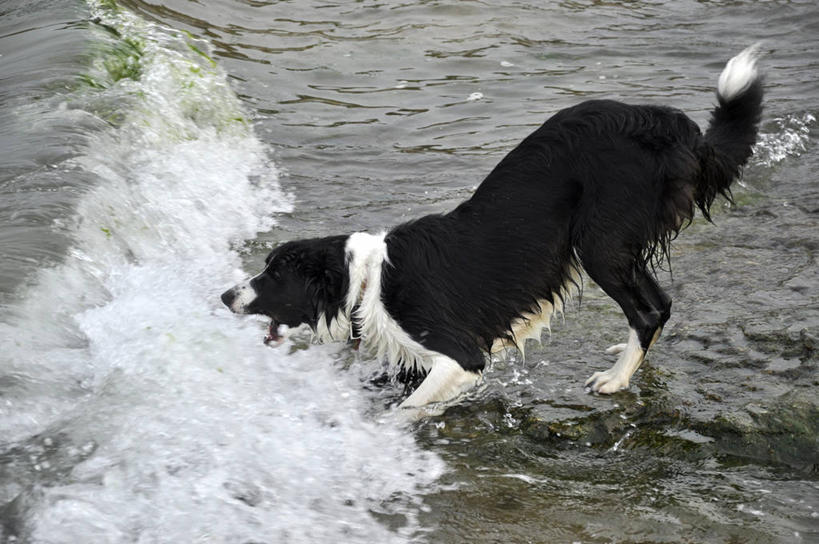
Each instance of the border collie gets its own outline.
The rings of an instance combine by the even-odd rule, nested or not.
[[[709,221],[709,209],[718,194],[731,198],[730,186],[753,151],[762,111],[762,79],[757,70],[758,46],[751,46],[729,61],[718,79],[717,103],[705,134],[683,112],[668,107],[625,104],[609,100],[590,100],[558,112],[511,151],[490,173],[470,198],[448,213],[425,216],[378,234],[363,233],[286,242],[269,253],[262,273],[226,291],[220,298],[235,313],[267,315],[272,320],[267,341],[279,341],[278,326],[308,324],[320,342],[358,339],[364,347],[404,372],[426,377],[401,407],[418,407],[455,398],[479,382],[487,354],[507,348],[522,349],[527,338],[540,339],[542,330],[581,284],[581,269],[621,306],[631,328],[627,341],[606,351],[621,354],[611,369],[591,375],[585,386],[596,393],[613,393],[626,387],[670,316],[671,299],[658,285],[652,271],[669,258],[669,243],[692,220],[696,206]]]

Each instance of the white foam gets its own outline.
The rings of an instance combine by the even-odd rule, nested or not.
[[[791,114],[771,120],[775,128],[775,132],[760,132],[751,160],[752,164],[756,164],[768,167],[774,166],[789,157],[798,156],[807,151],[811,129],[816,120],[815,116],[809,112],[801,114]]]
[[[246,122],[232,120],[243,115],[219,68],[193,71],[194,61],[167,31],[120,10],[98,14],[124,35],[138,31],[147,48],[141,80],[122,82],[104,93],[127,101],[127,115],[118,128],[98,135],[76,164],[98,176],[100,182],[82,197],[75,217],[59,226],[76,241],[62,265],[44,272],[0,325],[1,378],[7,380],[0,412],[0,446],[44,439],[64,460],[65,476],[39,480],[37,493],[24,491],[35,479],[26,469],[0,484],[0,505],[24,493],[23,536],[38,542],[188,542],[192,541],[403,542],[416,531],[417,494],[441,475],[443,462],[420,449],[406,430],[368,416],[373,404],[356,377],[333,366],[334,347],[318,347],[292,354],[263,346],[264,325],[256,317],[237,317],[221,306],[218,295],[242,273],[235,245],[272,225],[272,215],[291,206],[279,187],[276,168]],[[403,529],[392,531],[373,519],[372,512],[404,515]]]

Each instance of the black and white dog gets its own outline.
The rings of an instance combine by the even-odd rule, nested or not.
[[[717,194],[730,198],[730,186],[753,151],[762,110],[762,82],[756,66],[758,47],[752,46],[730,60],[718,79],[717,104],[705,135],[683,112],[667,107],[629,105],[609,100],[591,100],[558,112],[508,154],[484,180],[472,197],[447,214],[422,217],[379,234],[363,233],[288,242],[271,251],[260,274],[222,294],[222,300],[234,313],[263,314],[272,318],[268,340],[278,340],[277,326],[309,324],[319,341],[361,340],[362,345],[406,371],[427,376],[401,406],[415,407],[451,399],[478,383],[488,352],[522,346],[527,338],[537,338],[579,284],[582,269],[623,309],[631,330],[627,342],[608,349],[620,357],[610,370],[594,373],[585,384],[596,393],[612,393],[625,388],[669,318],[671,301],[652,276],[653,265],[669,258],[669,243],[692,218],[696,205],[706,218]]]

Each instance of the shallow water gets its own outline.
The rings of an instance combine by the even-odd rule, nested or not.
[[[218,541],[243,542],[810,542],[819,540],[818,311],[816,137],[819,12],[813,3],[585,2],[282,2],[240,1],[94,2],[9,0],[0,7],[0,238],[4,254],[0,267],[0,540],[29,542]],[[387,227],[424,213],[447,210],[467,196],[502,155],[550,114],[587,97],[677,105],[702,125],[707,121],[717,76],[728,56],[764,38],[767,99],[763,133],[732,206],[718,202],[713,226],[698,219],[673,245],[673,274],[660,274],[674,300],[672,319],[629,390],[610,397],[588,395],[581,387],[586,376],[613,363],[602,349],[622,340],[627,325],[614,304],[591,283],[542,343],[493,364],[483,388],[443,414],[408,426],[390,419],[388,405],[401,397],[400,386],[369,384],[380,367],[341,346],[307,347],[299,340],[275,350],[262,346],[263,321],[230,315],[217,301],[221,290],[258,267],[268,249],[282,240]]]

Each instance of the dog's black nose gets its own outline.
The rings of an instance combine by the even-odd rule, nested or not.
[[[232,304],[236,297],[233,287],[222,294],[221,297],[222,302],[229,308],[230,308]]]

